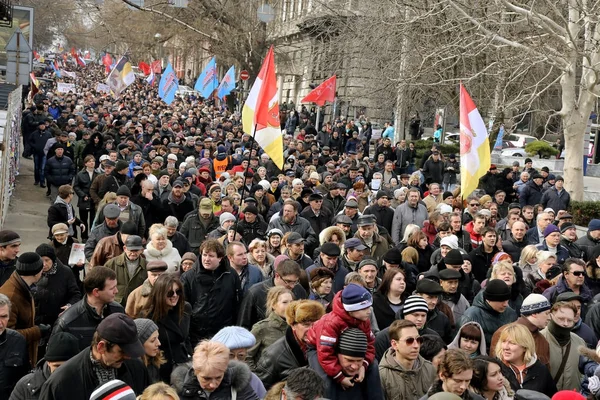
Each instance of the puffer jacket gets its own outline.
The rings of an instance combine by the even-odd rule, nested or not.
[[[483,291],[479,292],[473,301],[473,305],[466,310],[460,322],[460,326],[461,326],[471,321],[478,322],[481,326],[484,332],[486,345],[486,349],[489,353],[489,347],[494,332],[503,325],[513,322],[517,320],[517,315],[515,311],[508,306],[503,313],[499,313],[492,309],[483,297]]]
[[[385,397],[385,399],[390,400],[417,399],[425,394],[435,379],[436,373],[434,366],[428,361],[419,355],[412,369],[408,371],[395,360],[395,349],[389,348],[382,358],[379,368],[380,377]]]
[[[0,363],[0,400],[8,400],[9,396],[19,379],[29,371],[30,367],[29,358],[26,341],[23,335],[12,329],[5,329],[0,336],[0,358],[3,362]]]
[[[279,339],[284,336],[288,325],[285,319],[281,317],[275,312],[271,312],[268,317],[256,323],[252,328],[251,332],[257,340],[255,345],[248,350],[246,361],[250,368],[254,371],[259,360],[262,356],[264,350],[274,343]]]
[[[74,177],[76,172],[74,162],[68,157],[63,156],[59,158],[55,156],[48,159],[45,166],[45,176],[49,184],[55,186],[59,186],[72,183]]]
[[[465,324],[460,327],[451,343],[448,345],[448,349],[460,349],[460,339],[462,330],[465,326],[470,325],[474,325],[480,330],[482,339],[479,343],[479,348],[475,353],[471,354],[471,358],[481,355],[487,355],[486,346],[485,336],[482,328],[480,324],[476,322],[472,321]]]
[[[190,342],[195,346],[200,340],[211,337],[224,327],[234,325],[238,315],[241,298],[241,284],[239,276],[228,264],[227,259],[223,258],[219,266],[213,271],[205,269],[201,263],[201,259],[197,260],[193,268],[184,273],[181,277],[185,298],[192,306],[190,329]]]
[[[366,354],[364,358],[368,365],[372,364],[375,358],[375,337],[371,329],[370,321],[361,321],[351,316],[344,309],[341,298],[342,293],[339,291],[333,299],[333,311],[325,315],[310,328],[307,334],[306,339],[307,343],[317,350],[319,364],[320,364],[326,374],[337,382],[341,382],[345,377],[343,373],[336,354],[337,341],[341,333],[348,328],[357,328],[364,332],[367,338],[368,345]],[[327,336],[327,342],[320,339]]]
[[[50,369],[46,362],[42,359],[38,364],[35,370],[24,376],[19,380],[10,396],[10,400],[38,400],[40,395],[41,389],[43,385],[50,376]]]
[[[218,388],[210,393],[205,392],[201,387],[193,369],[190,364],[185,364],[178,367],[174,370],[171,376],[171,382],[181,400],[221,400],[230,400],[234,398],[232,394],[235,390],[235,399],[240,400],[258,400],[258,396],[252,388],[251,384],[252,374],[248,366],[240,362],[234,361],[230,361],[224,376]]]

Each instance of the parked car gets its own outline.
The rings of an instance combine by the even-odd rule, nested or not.
[[[538,139],[532,136],[523,134],[511,134],[506,137],[507,142],[508,141],[512,143],[511,144],[518,148],[523,148],[528,144],[534,141],[537,141]]]
[[[502,150],[500,154],[502,155],[500,156],[517,157],[524,157],[528,155],[523,147],[510,147],[512,148],[507,148]]]

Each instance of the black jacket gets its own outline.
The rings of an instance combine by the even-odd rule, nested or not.
[[[219,266],[213,271],[205,269],[201,263],[201,259],[197,260],[193,268],[184,273],[181,277],[184,289],[185,298],[192,306],[190,329],[190,342],[195,346],[200,340],[211,337],[224,327],[234,325],[238,315],[241,293],[241,284],[239,276],[228,264],[227,260],[223,258]]]
[[[49,238],[51,238],[52,234],[51,230],[54,225],[59,223],[63,223],[67,224],[68,219],[68,215],[67,206],[63,203],[54,203],[48,208],[47,217],[47,224],[49,228]],[[79,226],[82,222],[76,216],[76,212],[73,206],[73,215],[75,218],[74,226]]]
[[[52,136],[49,130],[45,129],[44,131],[37,130],[33,132],[29,138],[29,144],[31,145],[33,153],[36,154],[43,155],[45,146],[47,142]]]
[[[83,299],[73,305],[62,314],[58,319],[53,329],[53,334],[60,332],[67,332],[72,334],[79,339],[79,349],[83,350],[89,347],[91,343],[97,327],[104,317],[114,313],[125,313],[124,307],[114,301],[106,305],[103,311],[103,317],[98,316],[95,310],[87,302],[87,298],[85,295]]]
[[[1,261],[0,262],[0,287],[7,281],[15,270],[16,268],[16,259],[5,262]]]
[[[116,193],[119,187],[127,184],[127,176],[120,174],[115,170],[103,181],[102,187],[98,194],[102,199],[107,192],[111,192]]]
[[[9,400],[38,400],[43,385],[50,376],[50,369],[46,362],[42,359],[38,363],[37,367],[31,372],[20,379],[14,389]]]
[[[254,239],[258,238],[265,241],[268,226],[266,222],[262,221],[258,215],[254,222],[250,223],[245,220],[240,221],[238,224],[238,231],[242,237],[243,242],[249,245]]]
[[[186,252],[190,252],[192,251],[188,241],[186,237],[182,234],[181,233],[176,231],[174,235],[173,236],[168,238],[172,243],[173,247],[178,250],[179,253],[182,257]],[[151,226],[148,223],[147,226]]]
[[[251,331],[253,324],[266,318],[266,307],[267,293],[269,289],[275,286],[273,278],[261,282],[254,284],[246,293],[240,307],[237,325],[244,327]],[[296,285],[292,291],[296,300],[307,298],[307,293],[301,285]]]
[[[153,192],[153,196],[152,200],[149,200],[143,196],[140,194],[136,195],[131,198],[131,202],[139,206],[142,210],[142,214],[144,217],[146,228],[145,236],[147,236],[149,229],[152,225],[156,223],[160,223],[164,222],[162,205],[160,200]],[[181,252],[180,255],[184,255]]]
[[[309,222],[314,232],[318,235],[327,227],[331,226],[332,219],[332,215],[330,210],[326,207],[322,207],[318,216],[314,212],[310,206],[305,208],[305,209],[299,214]]]
[[[396,314],[390,306],[388,298],[383,294],[379,292],[375,292],[373,295],[373,311],[375,315],[379,329],[382,330],[390,326],[396,318]]]
[[[483,282],[486,278],[488,270],[491,266],[491,262],[495,254],[499,251],[495,245],[491,253],[484,252],[484,248],[483,244],[478,247],[470,252],[469,255],[472,265],[473,265],[472,272],[474,276],[479,282]]]
[[[94,169],[91,180],[88,172],[84,169],[84,170],[79,172],[75,177],[73,188],[78,197],[78,202],[77,204],[78,208],[86,209],[90,209],[93,204],[91,197],[90,191],[92,180],[97,177],[98,173]],[[89,199],[85,200],[84,199],[86,195]]]
[[[256,366],[255,372],[262,382],[267,390],[272,386],[280,381],[285,380],[291,371],[297,368],[308,366],[308,361],[305,354],[295,338],[292,328],[288,326],[284,336],[280,338],[264,350]]]
[[[382,207],[376,204],[366,208],[363,212],[363,215],[375,215],[377,224],[383,226],[388,232],[392,232],[392,225],[395,211],[390,207]]]
[[[194,211],[194,205],[191,199],[187,197],[180,203],[176,203],[169,200],[170,195],[169,193],[168,197],[162,200],[161,208],[163,209],[163,218],[166,218],[168,216],[173,216],[177,218],[181,225],[186,219],[186,215]]]
[[[511,256],[513,263],[517,263],[520,259],[521,251],[529,244],[524,237],[522,241],[520,242],[515,241],[512,237],[506,241],[502,243],[503,250]]]
[[[73,161],[68,157],[64,156],[59,158],[55,156],[53,156],[46,161],[45,170],[45,176],[49,184],[55,186],[59,186],[67,184],[71,184],[76,173]]]
[[[30,367],[29,359],[29,355],[25,338],[21,334],[14,330],[10,329],[6,329],[0,336],[0,363],[0,400],[8,400],[9,396],[19,379],[26,374]]]
[[[576,242],[572,242],[568,240],[564,237],[561,237],[560,244],[566,248],[567,249],[569,253],[569,257],[579,258],[582,259],[586,258],[586,256],[585,252]]]
[[[40,399],[47,400],[80,399],[88,399],[99,384],[98,380],[95,373],[92,368],[92,362],[90,358],[91,348],[86,348],[77,355],[69,360],[54,372],[42,387]],[[137,395],[140,395],[150,383],[147,370],[140,359],[128,359],[123,362],[121,366],[116,372],[116,377],[130,386]]]
[[[542,187],[535,184],[534,180],[530,180],[521,191],[519,199],[520,205],[522,209],[525,205],[531,205],[533,206],[537,204],[541,203],[542,195]]]
[[[35,325],[46,324],[53,325],[58,318],[59,314],[63,312],[62,307],[68,304],[72,305],[78,302],[81,298],[81,294],[74,275],[71,269],[63,265],[61,261],[56,259],[56,273],[52,275],[43,275],[37,284],[37,290],[33,293],[34,297],[36,310],[35,315]]]
[[[443,339],[445,343],[450,343],[452,340],[452,327],[448,318],[445,314],[436,308],[429,311],[427,317],[426,327],[434,331]]]
[[[510,367],[501,362],[501,369],[504,376],[509,382],[511,387],[515,392],[520,389],[524,389],[533,390],[544,394],[549,397],[552,397],[557,391],[556,385],[549,371],[537,358],[535,362],[526,367],[524,380],[522,384],[519,384],[515,374]]]

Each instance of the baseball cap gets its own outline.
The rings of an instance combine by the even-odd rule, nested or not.
[[[295,232],[291,232],[287,239],[287,243],[293,244],[297,244],[305,241],[304,240],[304,239],[299,233]]]
[[[364,245],[360,239],[356,238],[350,238],[344,243],[344,247],[347,249],[355,249],[361,251],[367,249],[367,246]]]
[[[107,340],[112,343],[119,345],[125,354],[130,357],[135,358],[141,357],[145,353],[144,348],[138,338],[136,323],[130,317],[122,313],[116,313],[108,316],[97,326],[97,331],[101,338]]]

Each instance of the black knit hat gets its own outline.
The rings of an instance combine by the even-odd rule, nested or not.
[[[66,361],[78,354],[79,344],[78,339],[72,334],[65,332],[59,332],[51,336],[47,346],[47,350],[45,356],[45,360],[51,362]]]
[[[43,256],[50,258],[54,263],[56,260],[56,254],[54,248],[48,244],[44,243],[37,247],[35,251],[40,257],[45,257]]]
[[[128,222],[123,223],[120,230],[120,233],[130,235],[137,235],[138,233],[136,224],[131,221],[126,221]]]
[[[125,185],[121,185],[118,189],[116,193],[117,196],[124,196],[131,197],[131,192],[129,188]]]
[[[383,261],[384,261],[389,264],[396,265],[401,264],[402,260],[402,256],[400,251],[399,250],[399,249],[394,247],[386,252],[383,257]]]
[[[116,171],[120,171],[125,169],[128,168],[129,168],[129,164],[125,161],[121,160],[118,160],[115,167]]]
[[[345,355],[351,357],[365,357],[367,350],[367,338],[364,332],[359,329],[355,328],[349,328],[342,332],[339,337],[338,348],[339,354]]]
[[[37,253],[33,252],[26,252],[19,256],[16,263],[16,270],[20,276],[33,276],[38,274],[43,268],[43,262],[41,258]]]
[[[483,299],[491,301],[506,301],[510,300],[511,296],[511,289],[503,280],[497,279],[489,280],[483,292]]]
[[[19,235],[15,232],[10,230],[3,230],[1,231],[0,232],[0,247],[4,247],[13,244],[17,243],[21,243],[21,239]]]
[[[463,263],[463,257],[461,252],[457,249],[453,249],[449,251],[444,259],[445,264],[448,265],[462,265]]]

